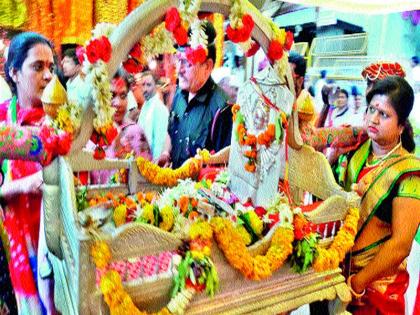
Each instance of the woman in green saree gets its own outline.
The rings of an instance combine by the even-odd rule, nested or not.
[[[368,105],[365,122],[369,139],[348,155],[346,159],[341,158],[337,169],[340,183],[348,190],[356,190],[361,197],[361,216],[354,247],[348,258],[348,285],[354,297],[349,310],[355,314],[404,314],[404,294],[408,285],[408,275],[405,262],[420,221],[420,160],[410,153],[414,151],[415,146],[412,136],[412,132],[407,119],[412,109],[414,100],[413,90],[405,80],[396,76],[390,76],[376,83],[366,96]]]

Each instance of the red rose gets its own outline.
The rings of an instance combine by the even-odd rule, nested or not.
[[[187,43],[188,39],[188,34],[186,29],[180,25],[173,31],[173,35],[177,44],[181,46],[185,45]]]
[[[255,55],[255,53],[259,50],[260,46],[258,43],[259,42],[252,41],[251,47],[250,48],[245,54],[246,57],[250,57],[254,55]]]
[[[142,51],[141,47],[139,43],[136,43],[131,50],[129,54],[130,56],[138,61],[140,61],[140,60],[142,56]]]
[[[244,39],[244,41],[248,39],[250,36],[254,26],[254,22],[252,18],[249,14],[245,14],[244,16],[243,14],[242,20],[243,26],[242,31]]]
[[[99,60],[100,56],[100,47],[99,43],[97,39],[94,39],[89,42],[86,48],[86,53],[88,60],[91,64],[93,64]]]
[[[129,73],[135,74],[140,72],[143,70],[143,66],[136,61],[135,59],[130,58],[123,62],[123,66],[125,70]]]
[[[101,36],[98,41],[98,45],[100,49],[100,58],[106,63],[108,63],[111,57],[112,52],[112,48],[111,44],[109,40],[106,36]]]
[[[272,40],[269,45],[268,51],[267,53],[267,57],[273,62],[279,59],[283,56],[283,48],[282,44],[278,41],[276,40]]]
[[[172,7],[167,10],[165,18],[165,27],[168,31],[173,32],[174,32],[177,27],[181,24],[181,18],[178,11],[176,7]]]
[[[86,50],[85,49],[83,46],[78,46],[76,49],[76,55],[78,59],[80,64],[83,64],[85,57]]]
[[[238,43],[242,41],[242,37],[241,30],[239,29],[235,29],[230,26],[232,25],[228,25],[226,31],[227,36],[231,42],[232,41],[234,43]]]
[[[286,37],[285,41],[284,48],[289,51],[290,50],[292,46],[294,41],[294,37],[292,32],[288,31],[286,33]]]
[[[207,52],[201,45],[194,49],[190,47],[187,48],[185,53],[186,57],[190,63],[190,64],[194,65],[195,64],[199,64],[203,63],[206,60],[207,56]]]
[[[258,206],[257,205],[254,210],[258,217],[262,219],[262,217],[268,212],[265,209],[265,208]]]
[[[57,150],[58,154],[63,156],[68,154],[67,153],[70,151],[72,138],[70,134],[65,132],[65,133],[60,134],[59,137]]]
[[[101,160],[105,158],[105,152],[102,146],[96,146],[95,151],[94,149],[94,153],[93,155],[94,159],[99,160]]]

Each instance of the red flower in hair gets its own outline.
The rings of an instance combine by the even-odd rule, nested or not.
[[[123,62],[123,66],[125,70],[129,73],[135,74],[140,72],[143,70],[143,66],[136,61],[135,59],[131,58],[130,58]]]
[[[277,40],[272,40],[269,45],[267,55],[268,58],[273,62],[279,59],[283,56],[283,47],[281,43]]]
[[[255,54],[258,50],[260,47],[260,45],[256,42],[254,41],[253,40],[250,48],[245,54],[246,57],[250,57],[254,55],[255,55]]]
[[[86,52],[85,48],[82,46],[78,46],[76,49],[76,55],[78,59],[80,64],[83,64],[85,57],[84,55]]]
[[[186,50],[186,57],[190,63],[190,64],[194,65],[195,64],[200,64],[204,62],[207,58],[207,53],[205,49],[200,45],[195,49],[188,47]]]
[[[180,25],[173,31],[173,35],[177,44],[181,46],[185,45],[187,43],[188,39],[188,34],[186,29]]]
[[[178,8],[172,7],[167,10],[165,18],[165,27],[168,31],[173,32],[174,32],[177,27],[181,24],[181,18],[177,9]]]
[[[286,37],[284,45],[284,48],[289,51],[290,50],[292,46],[294,41],[294,37],[292,32],[288,31],[286,33]]]

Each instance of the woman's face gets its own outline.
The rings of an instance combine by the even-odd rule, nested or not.
[[[398,124],[398,117],[396,112],[389,101],[388,95],[375,95],[368,106],[365,123],[366,123],[367,131],[368,135],[372,140],[381,145],[389,145],[397,143],[403,130],[403,126]]]
[[[127,110],[128,102],[127,96],[128,90],[125,80],[122,78],[114,78],[111,82],[111,90],[112,96],[111,105],[115,108],[115,112],[113,118],[116,123],[120,124],[122,123]]]
[[[16,84],[19,99],[28,100],[31,104],[22,104],[28,106],[41,106],[41,96],[46,86],[52,78],[54,67],[53,53],[51,49],[48,45],[39,43],[29,49],[26,59],[24,61],[20,70],[12,69],[11,77]]]

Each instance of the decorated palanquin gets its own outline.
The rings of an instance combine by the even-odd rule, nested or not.
[[[245,1],[197,1],[178,3],[174,1],[147,1],[126,18],[115,30],[98,32],[86,47],[84,66],[86,84],[90,85],[92,98],[85,103],[79,130],[75,132],[63,117],[77,117],[71,104],[59,108],[53,126],[72,132],[74,136],[70,153],[57,158],[44,169],[44,204],[46,241],[50,250],[56,283],[56,305],[63,314],[144,314],[154,312],[165,314],[277,313],[295,309],[301,305],[320,300],[337,300],[331,306],[334,314],[344,313],[346,304],[351,298],[339,265],[352,246],[357,227],[359,199],[356,194],[343,191],[336,183],[325,156],[302,144],[298,129],[293,82],[287,59],[287,52],[292,45],[291,35],[279,29]],[[189,160],[177,170],[162,169],[142,158],[121,160],[102,159],[104,154],[103,145],[114,138],[110,105],[109,79],[122,61],[127,70],[141,68],[145,55],[158,51],[153,42],[155,37],[160,39],[178,36],[198,9],[205,12],[220,12],[231,19],[227,34],[248,53],[259,43],[267,53],[273,65],[246,82],[239,92],[238,104],[232,107],[234,120],[228,167],[214,178],[197,179],[202,163],[208,160],[208,151]],[[323,201],[318,204],[307,207],[301,205],[303,192],[308,192]],[[98,171],[113,174],[107,182],[98,182],[91,180]],[[96,146],[93,153],[83,149],[89,138]],[[165,12],[171,13],[164,27],[158,25],[165,17]],[[203,47],[190,45],[197,52]]]

